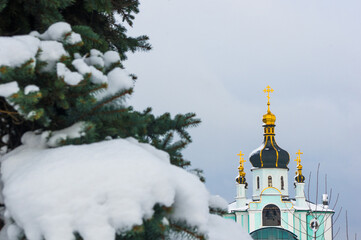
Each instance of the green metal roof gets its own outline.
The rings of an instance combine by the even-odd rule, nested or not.
[[[278,227],[264,227],[266,228],[261,228],[254,231],[250,233],[251,237],[255,240],[296,240],[298,239],[296,235],[293,233],[285,229]]]

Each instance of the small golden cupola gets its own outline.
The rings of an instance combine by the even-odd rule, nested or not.
[[[296,182],[300,183],[304,183],[305,179],[305,178],[302,174],[302,168],[300,155],[303,154],[300,150],[295,154],[298,155],[296,159],[294,161],[298,162],[297,163],[297,169],[295,179]]]
[[[275,125],[276,117],[270,110],[270,94],[274,91],[269,85],[263,90],[267,95],[267,107],[268,105],[267,113],[263,115],[264,139],[263,144],[258,148],[251,153],[249,158],[251,163],[253,167],[258,168],[283,168],[288,169],[289,157],[288,152],[279,147],[276,142],[275,137]]]
[[[241,150],[239,154],[236,155],[240,156],[240,162],[239,162],[240,164],[238,168],[239,174],[236,179],[236,182],[239,184],[245,184],[247,189],[247,184],[245,176],[247,174],[244,171],[244,163],[247,161],[243,158],[244,154],[243,155]]]
[[[265,135],[267,133],[273,134],[275,133],[274,130],[275,125],[276,117],[270,110],[270,92],[271,94],[274,90],[269,86],[267,86],[263,91],[268,94],[267,95],[268,102],[267,103],[268,108],[267,113],[263,115],[263,119],[262,120],[264,124],[265,128],[264,130]]]

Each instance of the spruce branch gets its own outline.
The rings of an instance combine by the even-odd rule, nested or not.
[[[166,148],[172,140],[173,138],[173,133],[168,133],[163,141],[162,148]]]
[[[107,88],[108,85],[105,83],[103,83],[96,87],[88,90],[89,91],[80,91],[77,93],[73,93],[69,94],[69,96],[77,98],[78,97],[83,96],[87,96],[91,94],[92,93],[99,91],[99,90]],[[85,86],[88,84],[84,83],[85,84],[80,86]],[[78,87],[81,85],[77,84],[79,85],[75,85],[73,86],[78,86]]]
[[[4,113],[10,115],[10,116],[13,115],[19,115],[19,113],[17,112],[12,112],[4,110],[1,110],[0,108],[0,113]]]
[[[181,226],[174,223],[170,223],[170,227],[174,229],[179,232],[184,232],[197,239],[201,240],[205,240],[206,238],[204,236],[191,231],[190,230],[186,228]]]
[[[78,119],[80,120],[84,119],[87,115],[88,116],[94,115],[95,112],[107,104],[113,101],[126,95],[127,94],[131,94],[133,91],[133,89],[129,89],[127,90],[122,91],[118,94],[114,95],[109,98],[107,98],[101,102],[96,106],[91,109],[90,113],[88,113],[84,115],[83,115]]]
[[[129,109],[125,108],[122,108],[124,109],[119,109],[107,111],[102,111],[94,113],[94,112],[88,116],[97,115],[111,115],[117,113],[122,113],[127,111]]]

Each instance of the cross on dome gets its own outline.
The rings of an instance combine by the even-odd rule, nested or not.
[[[298,155],[296,159],[294,161],[298,162],[297,163],[297,166],[299,166],[301,162],[301,160],[300,155],[304,153],[300,152],[300,150],[297,150],[299,151],[295,154]]]
[[[269,108],[270,104],[270,100],[269,102],[270,98],[270,93],[272,93],[274,91],[269,85],[265,88],[267,89],[262,90],[266,93],[267,93],[268,103],[267,101],[268,108],[268,112],[270,112],[270,106]]]
[[[296,182],[300,183],[304,183],[305,178],[302,174],[302,168],[303,168],[301,164],[301,154],[303,154],[299,149],[297,153],[296,152],[297,157],[294,161],[298,162],[297,163],[297,167],[296,176],[295,178]]]
[[[239,154],[236,155],[240,156],[240,166],[244,167],[244,163],[247,161],[243,159],[245,158],[241,157],[245,155],[241,153],[243,152],[241,150]]]
[[[239,177],[240,177],[244,178],[246,174],[245,175],[244,168],[244,163],[247,161],[243,158],[244,154],[243,155],[241,150],[239,154],[236,155],[240,156],[240,164],[238,168],[239,172]],[[239,183],[242,183],[240,182],[236,181]],[[245,179],[244,180],[245,182]]]

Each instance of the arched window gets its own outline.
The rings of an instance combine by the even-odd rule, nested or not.
[[[268,187],[272,187],[272,177],[270,176],[268,176]]]
[[[277,206],[273,204],[270,204],[263,208],[262,215],[263,226],[279,226],[281,225],[280,210]]]
[[[281,178],[281,190],[284,190],[284,180],[282,175]]]
[[[257,189],[260,189],[260,179],[258,175],[257,178]]]

